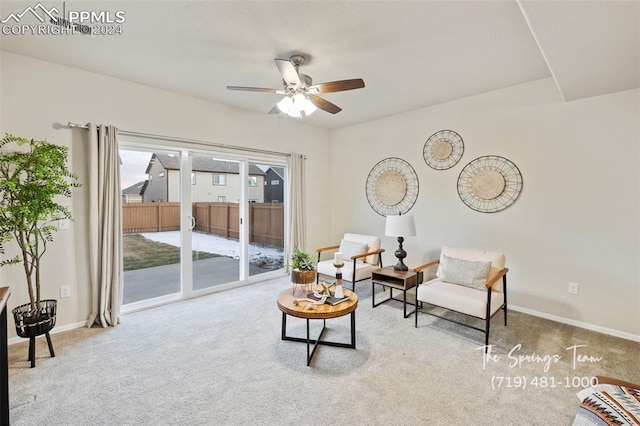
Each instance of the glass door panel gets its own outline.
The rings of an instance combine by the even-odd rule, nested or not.
[[[171,295],[180,296],[181,289],[180,270],[181,254],[180,219],[180,153],[172,151],[150,151],[124,148],[119,151],[121,162],[122,215],[123,225],[123,263],[124,267],[123,288],[123,305],[133,304]]]
[[[285,177],[285,167],[266,163],[250,163],[248,169],[248,219],[249,237],[249,274],[252,276],[284,268],[284,207],[285,195],[284,190],[286,186]]]
[[[193,283],[193,291],[203,290],[216,286],[240,280],[240,226],[241,162],[199,154],[191,154],[191,196],[194,225],[191,237],[194,256],[192,265]]]

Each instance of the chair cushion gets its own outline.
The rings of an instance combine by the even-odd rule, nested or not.
[[[417,300],[479,318],[486,319],[486,312],[487,292],[460,285],[444,282],[437,279],[435,279],[420,285],[417,290]],[[491,293],[491,316],[501,307],[504,302],[504,293],[493,291]]]
[[[355,281],[359,281],[364,279],[371,278],[373,271],[379,268],[377,265],[371,265],[367,263],[356,263],[356,272]],[[317,273],[335,277],[336,269],[333,265],[333,259],[318,262],[317,267]],[[353,262],[345,262],[343,269],[342,267],[343,280],[351,282],[353,278]]]
[[[350,233],[345,233],[342,239],[362,243],[366,243],[368,246],[367,252],[375,251],[381,248],[381,241],[378,237],[374,236],[358,234]],[[378,265],[378,254],[374,255],[370,255],[365,258],[364,262],[371,265]]]
[[[448,256],[454,258],[472,261],[491,261],[491,267],[489,273],[489,278],[505,268],[506,258],[503,253],[485,250],[452,246],[443,246],[441,253],[440,262],[442,262],[442,256]],[[502,292],[502,280],[499,280],[493,285],[492,290]],[[436,277],[441,278],[441,265],[439,265],[436,273]]]
[[[440,266],[441,275],[440,278],[441,280],[449,283],[462,285],[479,290],[486,290],[485,286],[491,265],[491,261],[471,261],[449,257],[443,254]]]
[[[359,255],[367,252],[368,247],[367,243],[361,243],[353,241],[342,239],[338,251],[343,254],[343,258],[345,263],[352,262],[351,257],[355,255]],[[360,263],[364,263],[364,259],[362,258],[355,260]]]

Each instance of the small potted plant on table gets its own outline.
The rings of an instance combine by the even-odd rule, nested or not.
[[[291,281],[294,285],[294,292],[295,290],[295,285],[309,286],[315,282],[316,276],[316,272],[313,263],[313,257],[308,253],[301,251],[298,247],[294,247],[292,256],[291,257],[291,274],[290,272]]]

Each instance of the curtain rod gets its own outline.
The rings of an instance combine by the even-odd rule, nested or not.
[[[118,130],[118,133],[125,136],[142,137],[166,141],[172,141],[200,145],[209,147],[222,148],[257,153],[288,157],[292,154],[280,152],[247,147],[216,143],[192,139],[166,136],[146,133],[137,132],[122,130]],[[88,130],[88,125],[84,125],[68,122],[67,126],[70,128],[78,128]]]

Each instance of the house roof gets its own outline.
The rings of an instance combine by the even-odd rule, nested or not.
[[[192,157],[192,171],[217,173],[234,174],[239,174],[239,162],[218,160],[200,155]],[[154,161],[159,161],[166,170],[180,170],[180,157],[163,154],[154,153],[152,156],[146,171],[146,173],[149,173],[150,168]],[[249,168],[249,175],[260,175],[264,176],[265,172],[255,165],[250,163]]]
[[[129,187],[122,190],[122,194],[125,195],[141,195],[148,181],[145,180],[137,183]]]
[[[307,59],[299,71],[312,77],[315,83],[362,77],[366,88],[321,96],[343,109],[338,115],[319,111],[302,120],[305,124],[334,129],[546,78],[554,79],[560,98],[569,101],[640,87],[640,2],[604,0],[549,1],[527,0],[478,1],[308,1],[253,2],[189,1],[142,2],[97,2],[112,13],[121,9],[126,18],[120,35],[99,37],[2,37],[2,50],[212,101],[264,114],[266,121],[290,120],[280,114],[266,115],[280,98],[274,94],[227,91],[227,85],[282,89],[282,77],[275,66],[274,58],[289,59],[293,53],[304,53]],[[26,8],[23,2],[0,1],[0,18],[20,13]],[[40,24],[33,16],[25,16],[21,24]],[[170,31],[163,25],[158,22],[172,22]],[[154,48],[149,50],[149,40],[153,40]]]
[[[282,167],[269,167],[269,170],[271,170],[283,180],[284,180],[284,168]]]

